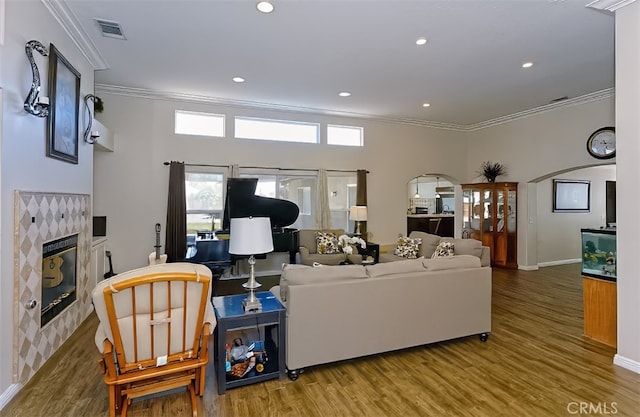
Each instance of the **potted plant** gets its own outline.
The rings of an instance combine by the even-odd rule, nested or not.
[[[487,182],[494,183],[497,177],[501,175],[506,175],[506,168],[500,163],[496,162],[494,163],[490,161],[486,161],[481,164],[480,168],[477,172],[479,176],[483,176],[487,181]]]

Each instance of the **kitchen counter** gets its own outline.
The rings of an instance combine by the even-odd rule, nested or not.
[[[412,214],[407,216],[407,235],[414,231],[420,231],[445,237],[453,237],[454,233],[454,214]]]
[[[439,217],[454,217],[454,214],[448,214],[441,213],[437,214],[408,214],[407,217],[420,218]]]

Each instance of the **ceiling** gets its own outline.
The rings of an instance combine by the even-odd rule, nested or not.
[[[570,99],[612,91],[614,84],[614,14],[585,7],[587,0],[441,0],[272,0],[276,10],[269,14],[258,13],[254,0],[184,0],[69,0],[62,2],[99,66],[107,67],[95,73],[97,89],[178,95],[221,103],[381,118],[407,122],[465,128],[548,105],[554,100],[565,97]],[[118,22],[123,29],[126,41],[102,36],[94,18]],[[415,40],[425,36],[427,45],[417,46]],[[244,77],[245,83],[233,83],[234,76]],[[522,68],[523,62],[534,62],[532,68]],[[351,93],[351,97],[338,97],[343,90]]]

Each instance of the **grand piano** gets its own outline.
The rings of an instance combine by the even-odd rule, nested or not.
[[[227,189],[222,226],[223,230],[216,232],[216,235],[230,235],[230,218],[257,217],[269,217],[271,221],[274,252],[289,252],[289,263],[295,263],[299,245],[297,228],[287,228],[297,220],[299,213],[299,208],[295,203],[285,200],[259,196],[255,195],[258,178],[228,178],[227,183]],[[210,267],[215,274],[220,275],[225,268],[233,265],[235,261],[246,257],[228,254],[229,239],[201,239],[190,243],[186,261],[205,264]]]

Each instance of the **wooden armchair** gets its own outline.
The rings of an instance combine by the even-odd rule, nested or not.
[[[188,263],[170,263],[150,266],[126,272],[100,282],[92,292],[93,303],[100,322],[95,337],[96,345],[103,355],[99,363],[109,389],[110,416],[114,417],[118,413],[125,417],[132,399],[184,386],[188,388],[191,398],[193,416],[197,416],[196,394],[202,396],[204,392],[205,368],[208,361],[208,338],[215,328],[216,322],[211,299],[212,273],[206,266]]]

